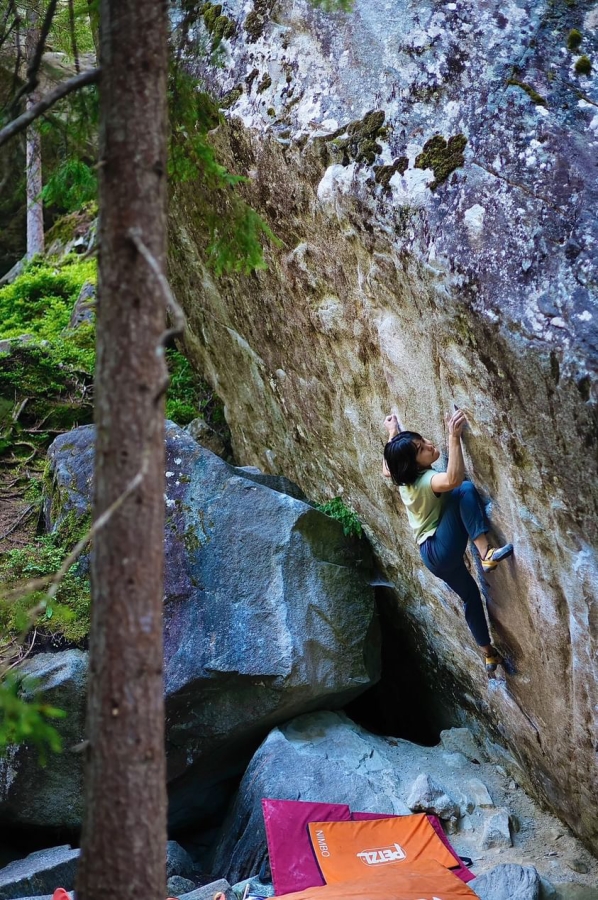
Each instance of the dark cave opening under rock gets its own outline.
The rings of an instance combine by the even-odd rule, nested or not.
[[[439,744],[441,731],[458,724],[454,708],[447,698],[446,684],[433,685],[433,677],[423,669],[430,654],[420,652],[425,636],[401,611],[395,592],[390,587],[375,587],[377,608],[381,630],[381,659],[382,669],[380,681],[346,706],[344,710],[351,719],[374,734],[400,738],[426,746]]]

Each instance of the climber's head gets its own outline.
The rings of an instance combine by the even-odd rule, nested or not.
[[[432,442],[425,439],[417,432],[403,431],[390,440],[384,447],[384,458],[394,483],[401,485],[409,485],[414,483],[423,470],[428,469],[441,455]]]

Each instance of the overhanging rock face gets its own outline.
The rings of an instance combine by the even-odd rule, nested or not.
[[[596,522],[598,306],[596,302],[596,158],[598,123],[595,77],[579,72],[578,57],[597,48],[598,13],[591,3],[409,3],[402,0],[357,0],[353,14],[326,17],[303,2],[256,3],[229,2],[223,12],[237,24],[236,35],[222,43],[226,65],[206,72],[206,79],[228,110],[229,122],[213,136],[232,169],[253,178],[246,194],[283,243],[268,252],[268,272],[215,279],[207,273],[198,187],[184,184],[172,206],[172,281],[188,315],[187,349],[223,396],[239,460],[290,476],[314,496],[341,493],[356,508],[399,590],[405,614],[425,632],[427,647],[452,670],[462,688],[462,702],[496,727],[524,765],[537,791],[588,843],[598,848],[596,755],[593,740],[596,703]],[[454,403],[468,411],[470,425],[465,441],[470,472],[490,501],[496,530],[516,543],[515,559],[490,578],[489,609],[495,637],[519,671],[489,691],[458,603],[421,565],[399,501],[380,475],[383,417],[394,404],[410,427],[443,442],[443,415]],[[584,35],[580,51],[569,51],[566,37],[574,27]]]

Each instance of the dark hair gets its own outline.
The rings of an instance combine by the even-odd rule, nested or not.
[[[419,433],[408,431],[403,431],[391,439],[384,447],[384,458],[394,483],[398,485],[412,485],[422,473],[416,461],[418,449],[414,442],[423,439]]]

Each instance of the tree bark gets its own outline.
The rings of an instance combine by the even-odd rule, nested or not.
[[[88,11],[92,36],[96,52],[96,57],[99,61],[100,52],[99,33],[99,19],[98,8],[96,0],[88,0]]]
[[[88,741],[82,853],[77,882],[78,900],[104,900],[111,895],[122,900],[164,900],[166,893],[166,800],[164,743],[162,617],[164,498],[164,398],[157,399],[163,374],[157,348],[165,327],[165,302],[157,277],[131,237],[135,233],[164,271],[166,235],[166,152],[167,0],[101,0],[100,15],[102,77],[100,81],[99,285],[97,313],[96,429],[94,518],[98,516],[123,493],[140,469],[146,471],[142,481],[95,538],[92,557],[92,616],[87,732]]]
[[[41,137],[38,123],[34,122],[28,128],[26,138],[26,183],[27,205],[27,257],[30,258],[39,253],[44,253],[44,237],[43,204],[41,193],[43,185],[42,174]],[[40,37],[39,20],[39,8],[37,4],[32,4],[27,13],[26,56],[28,65],[33,58]],[[40,91],[36,89],[27,96],[26,106],[28,110],[40,100]]]

